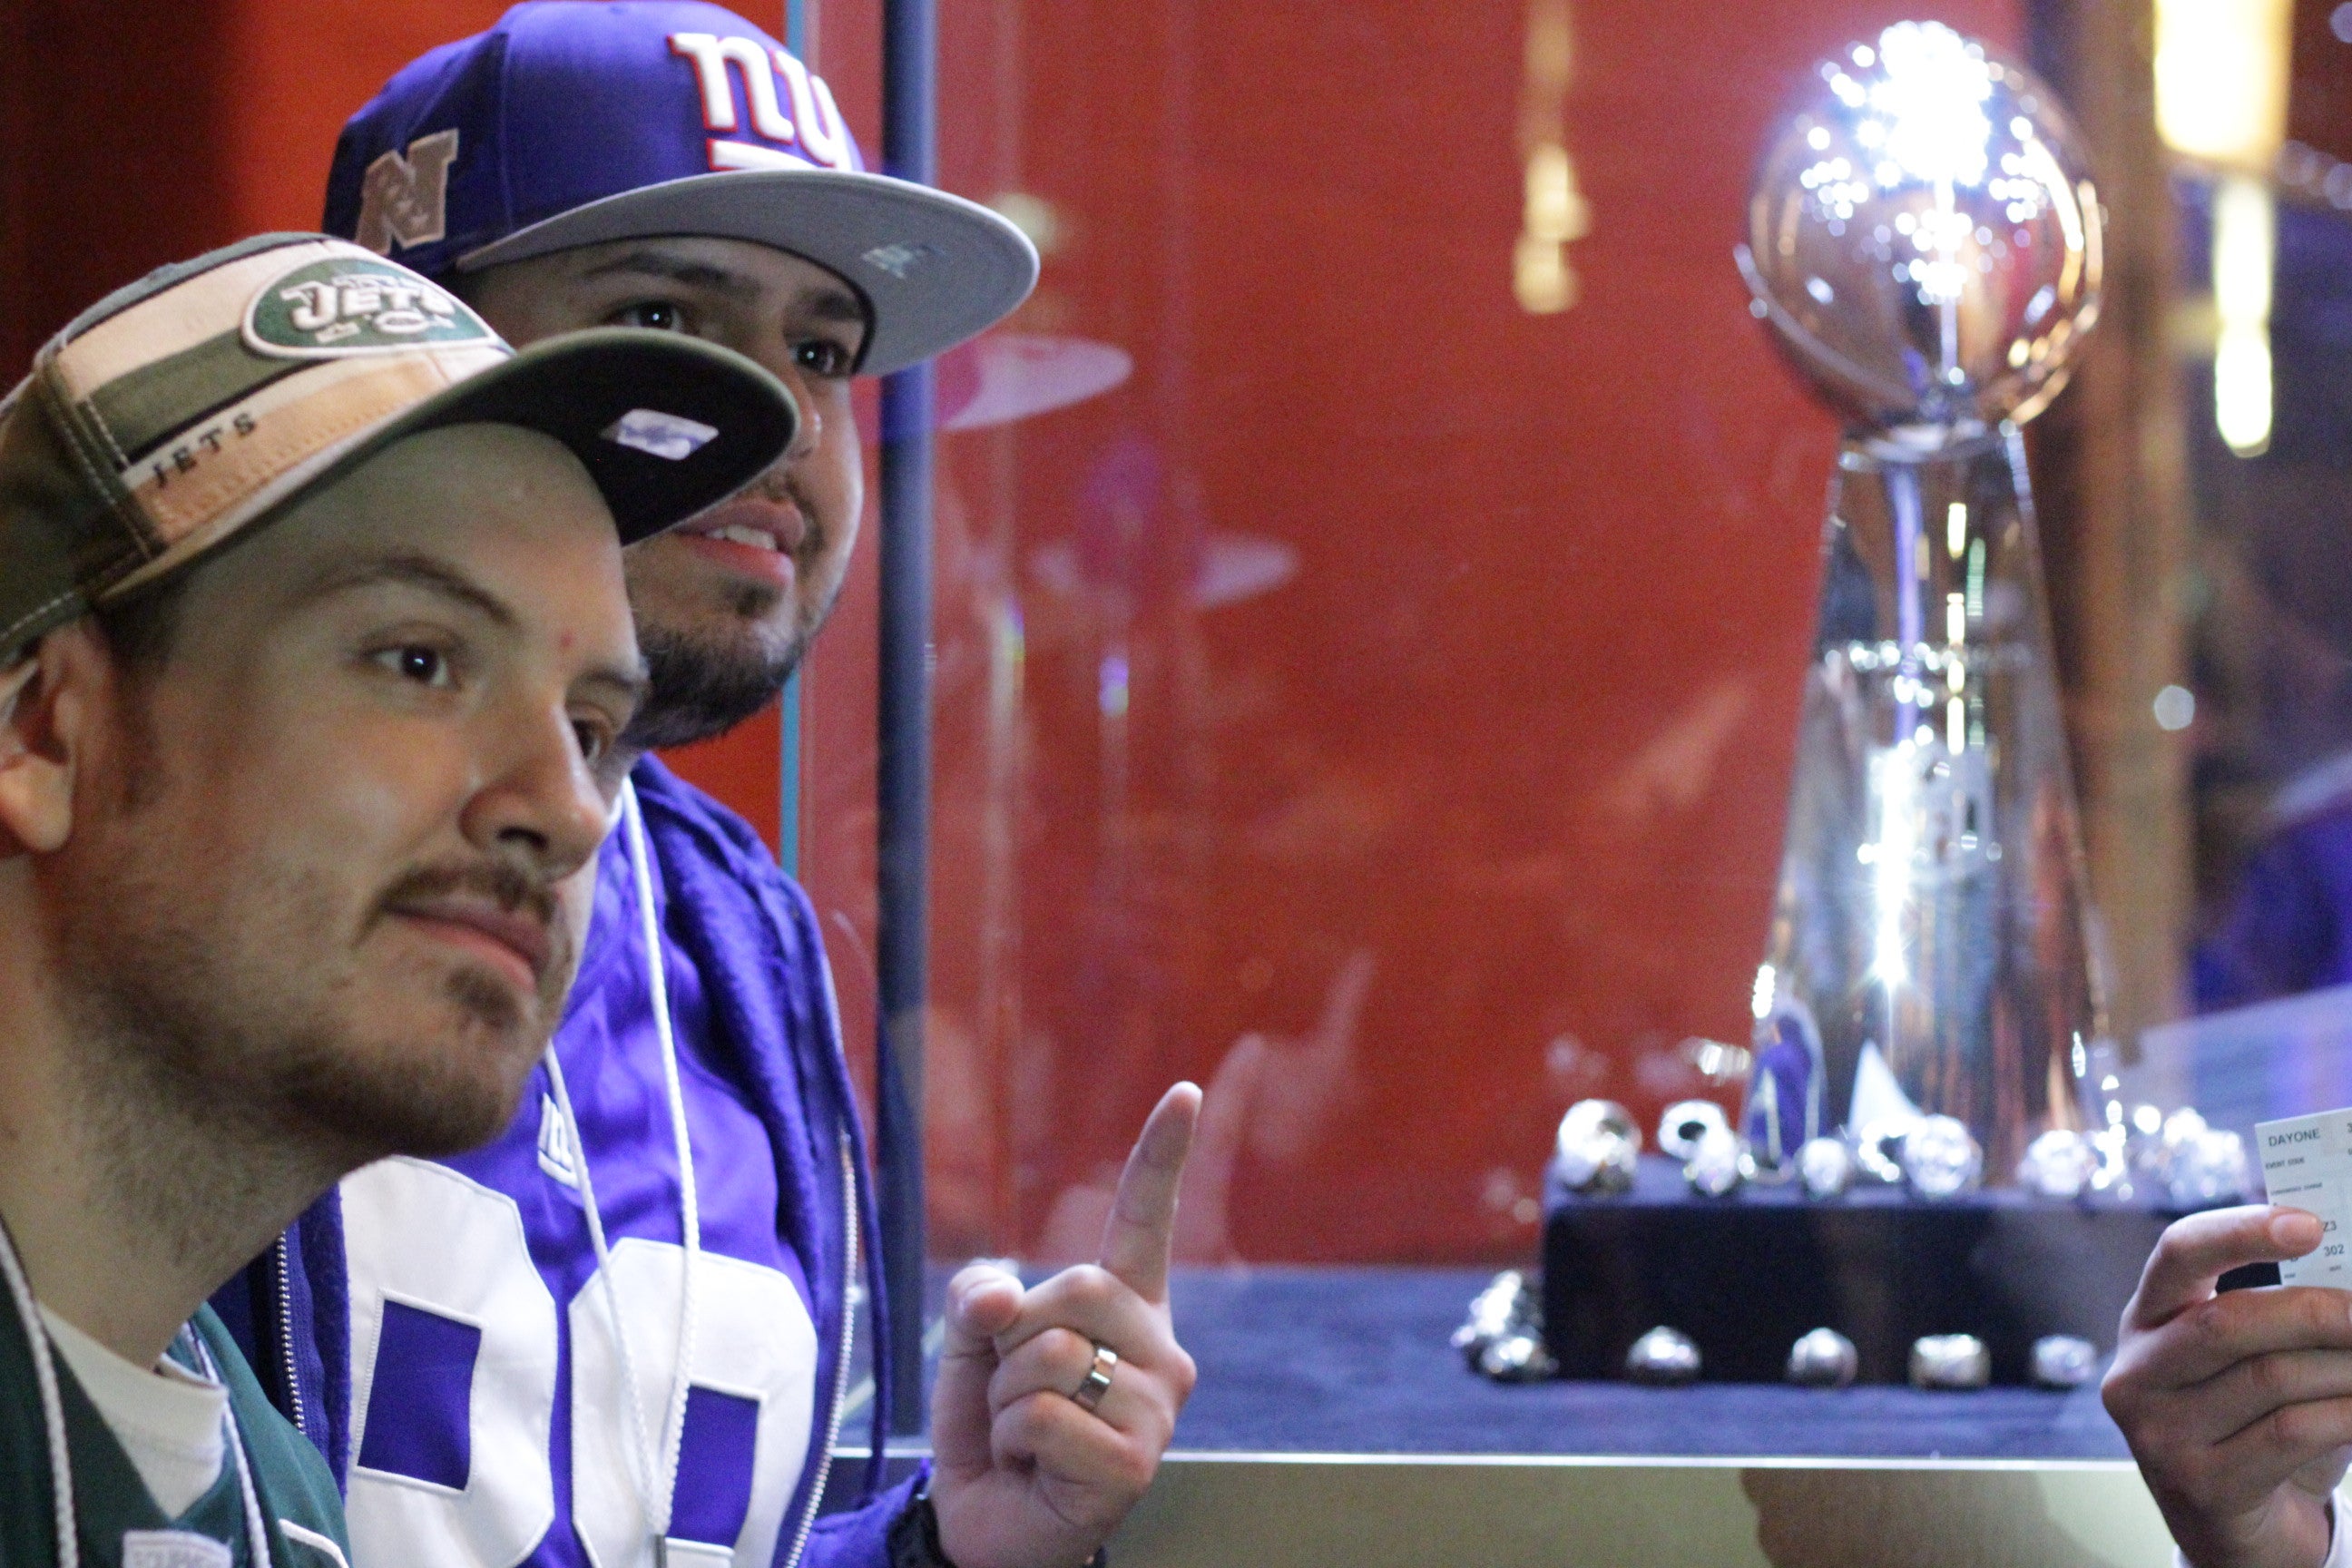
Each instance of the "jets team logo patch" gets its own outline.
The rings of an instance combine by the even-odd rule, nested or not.
[[[499,344],[494,332],[455,297],[396,265],[339,258],[310,262],[283,274],[257,293],[247,311],[242,337],[256,353],[280,358],[333,358],[467,343]]]

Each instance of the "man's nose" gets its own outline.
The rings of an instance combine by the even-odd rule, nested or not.
[[[803,459],[814,452],[821,444],[823,423],[807,374],[796,365],[787,367],[782,378],[791,393],[799,416],[793,437],[779,466],[786,466]]]
[[[461,827],[469,843],[483,853],[516,865],[542,884],[562,879],[586,863],[597,852],[610,823],[609,805],[582,752],[573,720],[563,703],[560,702],[483,715],[485,749],[480,784],[466,805]]]

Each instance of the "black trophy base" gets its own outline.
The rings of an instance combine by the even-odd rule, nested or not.
[[[1748,1383],[1782,1382],[1792,1344],[1813,1328],[1831,1327],[1855,1343],[1863,1383],[1905,1383],[1912,1342],[1925,1334],[1969,1333],[1988,1345],[1994,1384],[2029,1384],[2031,1345],[2042,1335],[2073,1334],[2111,1352],[2120,1316],[2160,1231],[2178,1213],[2147,1206],[2055,1202],[2012,1190],[1982,1191],[1932,1204],[1889,1186],[1861,1186],[1840,1201],[1809,1202],[1797,1185],[1748,1185],[1724,1200],[1691,1194],[1671,1159],[1645,1154],[1633,1193],[1615,1198],[1581,1198],[1547,1173],[1543,1284],[1546,1337],[1565,1377],[1622,1379],[1629,1348],[1642,1333],[1663,1324],[1690,1336],[1700,1351],[1704,1381]]]

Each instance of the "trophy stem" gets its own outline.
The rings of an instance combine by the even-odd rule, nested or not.
[[[1763,1044],[1786,1037],[1792,1017],[1818,1035],[1828,1114],[1859,1134],[1867,1121],[1945,1113],[1967,1124],[2000,1180],[2039,1131],[2082,1125],[2077,1085],[2104,1022],[2086,931],[2087,899],[2043,587],[2021,444],[2013,429],[1940,454],[1895,458],[1857,440],[1843,450],[1824,542],[1825,570],[1815,652],[1809,670],[1774,924],[1756,999]]]

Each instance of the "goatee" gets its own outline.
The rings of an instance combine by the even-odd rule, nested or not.
[[[773,700],[800,661],[808,643],[808,632],[796,630],[781,649],[772,648],[754,634],[727,638],[700,637],[644,622],[637,629],[650,679],[650,694],[624,736],[624,745],[640,751],[683,745],[720,737]]]

